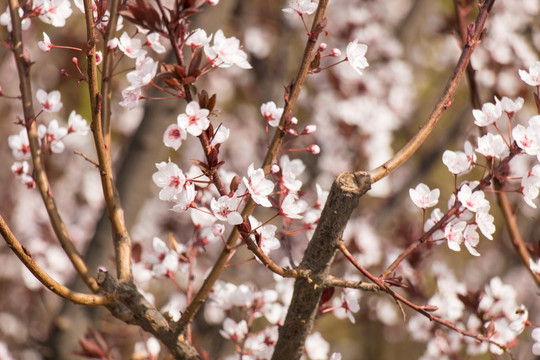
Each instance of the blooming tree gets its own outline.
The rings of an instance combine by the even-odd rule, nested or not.
[[[42,1],[11,0],[0,18],[4,55],[1,61],[0,99],[4,112],[4,143],[0,232],[7,246],[0,247],[6,290],[0,296],[0,359],[38,358],[165,359],[353,359],[375,343],[425,343],[411,358],[442,359],[508,354],[525,358],[539,354],[540,244],[537,240],[537,199],[540,187],[540,45],[535,17],[540,11],[539,1],[495,5],[495,0],[455,1],[453,20],[442,17],[418,31],[440,50],[422,49],[422,41],[411,41],[409,59],[396,29],[415,29],[409,22],[418,14],[410,2],[301,1],[237,3],[236,33],[214,21],[230,4],[212,0]],[[439,95],[430,114],[418,128],[423,73],[448,78],[445,89],[435,82]],[[344,345],[321,324],[323,319],[344,324],[342,338],[355,337],[354,345]],[[60,300],[99,310],[82,323]],[[358,330],[376,321],[384,329],[377,339],[358,339]],[[464,101],[458,87],[466,76],[471,103]],[[456,30],[431,40],[427,33],[442,33],[451,27]],[[273,28],[264,22],[278,18],[281,25]],[[379,350],[378,358],[393,357],[384,350]],[[46,346],[30,346],[29,337]],[[84,21],[86,33],[77,37]],[[303,52],[294,51],[303,40]]]

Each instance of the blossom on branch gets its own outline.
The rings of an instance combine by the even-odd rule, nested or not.
[[[131,58],[135,59],[142,56],[146,56],[146,50],[142,50],[142,43],[140,39],[133,39],[125,32],[119,37],[118,47],[125,55]]]
[[[204,50],[208,60],[215,66],[225,68],[233,66],[231,65],[236,65],[244,69],[250,69],[251,67],[247,60],[247,54],[241,49],[239,40],[235,37],[226,38],[221,29],[214,34],[213,46],[205,45]]]
[[[55,90],[48,93],[41,89],[36,91],[36,97],[39,103],[42,105],[43,111],[50,113],[54,113],[59,111],[63,105],[61,101],[61,95],[59,91]]]
[[[287,6],[288,4],[288,7],[281,10],[284,12],[289,13],[298,13],[299,15],[308,14],[312,14],[316,10],[318,5],[317,2],[313,2],[309,0],[289,0]]]
[[[181,169],[169,159],[168,163],[162,162],[156,164],[158,171],[151,176],[155,184],[161,188],[162,188],[159,194],[159,200],[173,201],[177,195],[181,192],[186,181],[186,178]]]
[[[68,128],[60,127],[57,120],[51,120],[47,127],[41,123],[38,127],[38,135],[41,140],[42,138],[42,143],[48,144],[48,145],[53,153],[60,153],[64,151],[65,146],[62,140],[68,133]]]
[[[207,129],[210,124],[210,120],[206,117],[210,114],[208,109],[201,109],[197,101],[191,101],[186,107],[184,114],[178,115],[177,120],[178,125],[183,128],[187,130],[187,132],[194,136],[199,136],[203,131]]]
[[[409,189],[409,194],[414,204],[419,207],[424,209],[435,206],[438,202],[440,193],[439,189],[430,190],[428,186],[420,182],[415,189]]]
[[[282,108],[278,108],[274,102],[273,101],[269,101],[269,102],[262,104],[260,108],[261,113],[263,117],[269,125],[273,127],[277,127],[278,126],[284,109]]]
[[[164,133],[163,137],[163,141],[166,146],[175,149],[173,150],[178,150],[182,143],[187,137],[187,133],[185,129],[176,124],[172,124],[167,127]]]
[[[40,49],[45,52],[49,52],[50,50],[54,48],[54,46],[51,42],[49,37],[44,31],[43,34],[44,39],[43,41],[39,41],[38,44],[39,49]]]
[[[530,66],[528,72],[524,70],[519,69],[519,74],[522,80],[526,83],[531,86],[540,86],[540,61],[536,61],[533,65]]]
[[[248,168],[247,173],[248,177],[243,177],[243,181],[249,192],[253,200],[258,204],[265,207],[271,207],[272,205],[268,198],[268,197],[272,192],[274,188],[274,184],[272,181],[265,179],[264,171],[260,168],[255,170],[253,164],[250,164]]]
[[[475,124],[480,127],[484,127],[494,123],[502,116],[502,109],[500,101],[495,96],[495,104],[491,103],[486,103],[482,106],[482,110],[474,109],[473,111],[473,115],[475,119]]]
[[[358,38],[352,42],[349,43],[346,49],[347,59],[349,63],[358,74],[362,75],[362,69],[368,67],[369,65],[365,56],[366,52],[367,52],[368,46],[364,44],[360,44]]]
[[[443,163],[447,166],[450,172],[456,175],[463,175],[470,172],[476,160],[476,156],[473,150],[472,146],[469,141],[466,141],[464,145],[464,152],[459,151],[455,152],[454,151],[446,150],[443,154],[442,159]]]

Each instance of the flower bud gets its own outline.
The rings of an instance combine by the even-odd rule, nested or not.
[[[314,144],[309,146],[305,149],[309,152],[313,154],[319,154],[320,152],[320,147],[318,145]]]

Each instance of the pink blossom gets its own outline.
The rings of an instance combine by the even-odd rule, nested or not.
[[[217,201],[214,197],[211,201],[211,207],[214,214],[218,219],[222,221],[226,221],[232,225],[237,225],[243,222],[242,216],[238,211],[239,204],[241,199],[235,196],[230,197],[225,195],[217,199]]]
[[[147,263],[152,266],[152,272],[155,277],[163,277],[172,275],[177,271],[179,264],[179,260],[178,253],[173,250],[169,249],[164,241],[157,237],[154,237],[152,241],[153,253],[149,252],[143,252],[143,260]],[[182,247],[184,245],[177,244]],[[184,252],[184,249],[180,250]]]
[[[243,177],[243,181],[249,192],[253,200],[258,204],[265,207],[272,207],[271,203],[268,198],[268,197],[272,192],[274,188],[274,184],[272,181],[265,179],[264,171],[260,168],[255,170],[253,164],[250,164],[247,171],[248,177]]]
[[[507,97],[503,97],[501,100],[501,107],[503,111],[510,115],[514,115],[513,114],[521,109],[523,105],[524,101],[524,99],[520,97],[516,98],[514,101],[511,99]]]
[[[162,162],[156,164],[158,171],[152,175],[152,179],[157,186],[161,188],[159,195],[160,200],[173,201],[177,195],[181,192],[186,181],[185,175],[179,167],[169,159],[168,163]]]
[[[323,338],[319,332],[314,332],[307,337],[305,343],[305,350],[310,359],[327,359],[330,348],[330,346],[327,341]]]
[[[13,135],[8,136],[8,144],[12,151],[14,158],[20,160],[25,159],[29,159],[31,154],[31,150],[30,148],[29,141],[26,129],[22,129],[19,134]]]
[[[496,229],[494,223],[494,217],[488,213],[490,207],[483,207],[476,212],[475,217],[475,221],[483,235],[490,240],[493,239],[492,235]]]
[[[197,192],[194,185],[190,182],[186,182],[184,186],[184,190],[176,195],[176,203],[171,210],[178,212],[183,212],[192,207]]]
[[[54,46],[51,42],[49,37],[44,31],[43,34],[44,39],[43,41],[39,41],[38,44],[39,49],[40,49],[45,52],[49,52],[50,50],[54,48]]]
[[[220,0],[206,0],[208,4],[212,5],[210,6],[214,6],[218,5]]]
[[[438,202],[440,193],[439,189],[430,190],[428,186],[420,182],[415,189],[409,189],[409,194],[414,204],[420,208],[424,209],[435,206]]]
[[[82,118],[82,116],[78,114],[73,110],[70,114],[68,120],[68,133],[72,133],[84,136],[87,135],[90,130],[90,128],[85,119]]]
[[[197,48],[202,47],[208,45],[211,40],[212,36],[213,35],[207,36],[205,30],[199,28],[190,33],[186,40],[185,44],[193,48]]]
[[[537,198],[539,194],[540,184],[540,165],[535,165],[527,175],[526,177],[523,177],[521,184],[521,191],[523,195],[525,202],[530,206],[534,208],[538,206],[532,201]]]
[[[160,43],[160,34],[158,33],[152,33],[148,35],[147,36],[147,42],[146,44],[150,46],[156,53],[160,54],[165,52],[166,50],[164,46]]]
[[[61,95],[59,91],[55,90],[48,93],[41,89],[36,91],[36,97],[38,101],[42,106],[43,110],[46,112],[53,113],[57,112],[61,109],[63,105],[61,101]]]
[[[474,256],[480,256],[480,255],[475,248],[478,245],[479,241],[479,236],[477,232],[476,231],[477,225],[467,225],[464,232],[463,233],[463,242],[470,254]]]
[[[123,101],[120,102],[119,105],[126,108],[130,110],[137,106],[141,95],[141,88],[136,86],[129,86],[129,87],[123,90],[122,93]]]
[[[319,154],[321,150],[319,146],[315,144],[311,144],[313,145],[310,145],[305,149],[309,152],[315,155]]]
[[[531,335],[532,339],[536,342],[533,345],[532,349],[532,353],[537,356],[540,356],[540,327],[539,327],[532,330]]]
[[[478,143],[478,147],[476,151],[481,154],[488,158],[499,158],[503,156],[508,153],[508,147],[505,143],[502,137],[498,134],[487,133],[487,134],[477,139]]]
[[[125,31],[121,36],[118,43],[118,48],[127,56],[134,59],[146,55],[146,51],[142,49],[142,44],[140,39],[132,39]]]
[[[46,23],[56,27],[61,27],[65,26],[67,18],[71,16],[72,12],[71,7],[71,2],[68,0],[46,0],[41,3],[39,15],[40,20]]]
[[[284,109],[282,108],[278,108],[274,102],[273,101],[269,101],[269,102],[262,104],[260,109],[263,117],[267,122],[270,126],[274,127],[278,126]]]
[[[482,106],[482,110],[474,109],[473,111],[473,115],[475,119],[475,123],[477,126],[484,127],[494,123],[501,117],[502,113],[502,109],[500,101],[495,97],[495,104],[491,103],[486,103]]]
[[[247,60],[247,54],[241,49],[239,40],[234,37],[226,38],[221,29],[214,34],[213,46],[205,45],[204,50],[208,59],[214,64],[214,66],[225,68],[236,65],[244,69],[250,69],[251,67]]]
[[[212,146],[216,146],[217,144],[221,144],[228,140],[230,133],[230,132],[229,128],[225,127],[224,125],[220,125],[215,131],[211,143]]]
[[[473,192],[471,188],[468,184],[463,184],[459,190],[457,196],[462,205],[471,211],[475,212],[482,208],[486,206],[489,207],[489,202],[485,199],[485,195],[483,191],[479,190]]]
[[[334,298],[336,299],[332,304],[337,307],[333,311],[333,313],[336,317],[341,319],[347,317],[352,324],[356,323],[355,322],[355,318],[353,314],[358,312],[360,309],[359,300],[359,296],[357,292],[351,291],[345,289],[341,292],[340,299]]]
[[[150,83],[151,80],[155,77],[157,70],[158,62],[154,61],[151,57],[146,56],[142,56],[137,58],[136,63],[136,70],[129,72],[126,76],[127,79],[133,87],[142,87]]]
[[[296,159],[290,160],[289,155],[284,155],[279,159],[282,176],[281,180],[284,186],[290,191],[295,192],[299,191],[302,185],[302,181],[296,179],[305,171],[305,165],[301,159]]]
[[[262,251],[267,255],[269,255],[271,251],[280,248],[280,242],[275,236],[277,228],[274,224],[268,224],[260,226],[260,223],[252,216],[249,217],[250,224],[252,229],[256,229],[255,231],[259,236],[259,240],[258,244]]]
[[[362,69],[368,67],[369,65],[365,56],[368,46],[364,44],[360,44],[358,39],[357,39],[350,43],[349,43],[346,49],[347,56],[347,60],[349,63],[358,74],[362,75]]]
[[[245,338],[248,333],[248,327],[246,321],[242,320],[238,323],[231,319],[227,317],[223,323],[223,329],[219,330],[220,334],[225,338],[230,340],[234,342],[240,342]]]
[[[467,224],[465,221],[459,221],[459,220],[446,224],[444,231],[444,235],[447,240],[448,247],[454,251],[461,251],[460,245],[463,241],[463,233]]]
[[[301,15],[304,14],[312,14],[316,10],[318,5],[317,2],[313,2],[309,0],[289,0],[288,3],[288,7],[281,10],[284,12],[291,13],[297,13]]]
[[[284,199],[281,205],[280,213],[290,219],[301,219],[304,217],[301,215],[307,208],[307,204],[305,201],[297,199],[296,195],[289,193]]]
[[[203,131],[207,129],[210,123],[209,119],[206,117],[210,114],[208,109],[201,109],[199,105],[196,101],[191,101],[186,107],[184,114],[178,115],[177,120],[178,125],[183,128],[187,130],[187,132],[194,136],[199,136]]]
[[[469,141],[465,141],[464,148],[465,152],[457,151],[457,152],[446,150],[443,154],[442,161],[448,168],[450,172],[456,175],[463,175],[469,172],[472,168],[476,160],[476,156]]]
[[[62,140],[68,133],[68,128],[60,127],[57,120],[51,120],[48,126],[43,125],[39,125],[38,130],[38,135],[42,142],[48,144],[50,148],[53,153],[60,153],[64,151],[65,146]]]
[[[540,61],[536,61],[534,64],[529,67],[529,71],[528,72],[524,70],[519,69],[519,74],[522,80],[526,83],[531,86],[540,86]]]
[[[176,124],[170,124],[164,133],[163,137],[163,141],[166,146],[175,149],[173,150],[178,150],[182,143],[187,137],[187,133],[185,129]]]

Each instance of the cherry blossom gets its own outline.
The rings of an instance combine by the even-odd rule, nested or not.
[[[131,58],[135,59],[142,56],[146,56],[146,50],[142,49],[142,43],[140,39],[132,38],[125,32],[119,37],[118,47],[125,55]]]
[[[238,207],[240,203],[240,198],[234,196],[230,197],[225,195],[217,199],[211,199],[211,207],[214,214],[218,219],[222,221],[226,221],[232,225],[237,225],[243,222],[242,216],[238,211]]]
[[[476,160],[476,156],[470,143],[471,142],[465,141],[464,148],[465,152],[457,151],[457,152],[446,150],[443,154],[442,159],[443,163],[447,166],[450,172],[456,175],[463,175],[469,172],[472,168]]]
[[[488,213],[490,207],[482,207],[476,212],[475,217],[475,221],[483,235],[490,240],[493,240],[492,234],[494,233],[496,229],[494,223],[494,217]]]
[[[221,144],[228,140],[228,139],[230,135],[230,131],[228,128],[221,124],[215,131],[211,143],[212,146],[216,146],[217,144]]]
[[[505,143],[502,137],[498,134],[487,133],[487,134],[483,136],[478,138],[478,147],[476,151],[481,154],[488,158],[498,158],[502,157],[508,153],[508,147]]]
[[[173,201],[177,195],[181,192],[186,181],[186,178],[181,169],[169,159],[167,163],[163,162],[156,164],[158,171],[152,175],[152,179],[157,186],[161,188],[159,195],[159,200]]]
[[[247,323],[244,319],[237,323],[233,320],[229,318],[226,318],[223,323],[223,329],[218,330],[224,338],[229,339],[234,342],[238,342],[243,340],[248,333],[248,328]]]
[[[71,4],[70,0],[43,0],[40,5],[39,16],[40,20],[45,23],[50,24],[56,27],[63,27],[66,23],[66,19],[70,17],[72,13]]]
[[[129,81],[132,87],[142,87],[150,83],[151,80],[155,77],[157,70],[158,62],[154,61],[151,57],[146,56],[142,56],[137,58],[136,63],[136,70],[129,72],[126,76],[127,80]]]
[[[465,221],[456,220],[456,221],[451,222],[446,225],[444,231],[444,235],[447,240],[448,247],[454,251],[461,251],[460,245],[463,241],[463,233],[467,224]]]
[[[281,10],[284,12],[289,13],[297,13],[301,15],[304,14],[311,14],[316,10],[318,5],[317,2],[313,2],[309,0],[289,0],[287,6],[288,4],[288,7]]]
[[[291,193],[286,196],[281,204],[281,208],[280,213],[290,219],[301,219],[304,217],[300,214],[305,211],[307,207],[307,203],[302,200],[298,200],[297,196]]]
[[[424,225],[424,231],[426,232],[432,229],[440,220],[444,215],[442,211],[438,208],[435,208],[431,213],[430,218],[426,220],[425,224]],[[436,230],[431,236],[433,240],[439,240],[444,238],[444,232],[441,230]]]
[[[327,359],[330,348],[328,343],[322,336],[319,332],[314,332],[307,337],[305,343],[305,350],[310,359],[315,360],[320,360]]]
[[[532,339],[536,342],[533,345],[532,349],[532,353],[537,356],[540,356],[540,328],[536,328],[532,330],[531,335]]]
[[[167,128],[164,133],[163,137],[163,141],[166,146],[175,149],[173,150],[178,150],[182,143],[187,137],[187,133],[185,129],[176,124],[170,124]]]
[[[528,205],[534,208],[538,206],[532,201],[537,198],[539,194],[540,184],[540,165],[535,165],[529,172],[527,175],[522,178],[521,186],[521,190],[525,201]]]
[[[311,144],[313,145],[310,145],[305,149],[309,152],[315,155],[319,154],[321,150],[319,146],[315,144]]]
[[[533,65],[530,66],[528,72],[524,70],[519,69],[519,74],[522,80],[526,83],[531,86],[540,86],[540,61],[536,61]]]
[[[31,155],[31,151],[29,143],[28,135],[26,129],[22,129],[19,134],[13,135],[8,136],[8,144],[12,151],[14,158],[18,160],[29,159]]]
[[[473,189],[467,184],[463,184],[459,190],[457,195],[458,199],[462,204],[466,208],[473,212],[475,212],[484,207],[489,207],[489,202],[485,199],[485,195],[483,191],[479,190],[473,192]]]
[[[473,115],[475,119],[475,123],[477,126],[484,127],[494,123],[502,116],[502,107],[500,101],[495,96],[495,104],[491,103],[486,103],[482,106],[482,110],[474,109],[473,111]]]
[[[520,97],[516,98],[514,101],[506,96],[502,98],[500,102],[502,110],[508,114],[511,115],[518,111],[522,108],[524,101],[524,99]]]
[[[272,207],[271,203],[268,198],[268,197],[272,192],[274,188],[274,184],[272,181],[265,179],[264,171],[260,168],[255,170],[253,164],[250,164],[248,168],[247,173],[248,177],[243,177],[243,182],[247,188],[253,200],[258,204],[265,207]]]
[[[178,253],[173,250],[169,249],[164,241],[157,237],[154,237],[152,243],[154,253],[146,252],[143,253],[143,261],[151,265],[153,275],[157,277],[164,277],[172,275],[178,270],[179,262]],[[183,248],[179,251],[186,251]],[[184,245],[177,244],[182,247]]]
[[[173,207],[172,210],[176,212],[183,212],[192,207],[197,192],[194,185],[190,182],[186,182],[184,186],[184,190],[176,195],[176,203]]]
[[[540,115],[536,115],[529,119],[529,126],[526,128],[519,124],[514,127],[512,131],[512,136],[516,142],[519,147],[524,150],[527,154],[532,155],[540,155]]]
[[[187,130],[187,132],[194,136],[199,136],[203,131],[207,129],[210,123],[209,119],[206,117],[210,114],[208,109],[201,109],[199,105],[196,101],[192,101],[186,106],[185,113],[178,115],[177,120],[178,125],[183,128]]]
[[[5,26],[6,26],[8,31],[11,32],[12,30],[12,24],[10,11],[9,7],[7,7],[5,12],[1,14],[0,15],[0,25]],[[27,17],[23,18],[24,12],[25,11],[21,8],[23,7],[18,7],[18,11],[19,15],[22,20],[21,22],[21,26],[22,30],[28,30],[31,24],[30,18]]]
[[[61,95],[59,91],[55,90],[48,93],[41,89],[36,91],[36,97],[39,103],[42,105],[43,111],[51,113],[57,112],[61,109],[63,105],[61,101]]]
[[[247,60],[247,54],[241,49],[239,40],[235,37],[226,38],[221,29],[214,34],[213,42],[213,46],[205,45],[204,50],[209,61],[215,66],[225,68],[236,65],[244,69],[250,69],[251,67]]]
[[[54,48],[54,46],[51,42],[49,36],[44,32],[43,31],[43,36],[44,40],[43,41],[39,41],[38,44],[39,49],[40,49],[45,52],[49,52],[50,50]]]
[[[255,232],[259,235],[258,239],[255,239],[263,252],[267,255],[269,255],[270,251],[280,248],[281,245],[279,240],[275,236],[277,228],[276,226],[272,224],[260,225],[260,223],[255,217],[251,216],[249,218],[250,224],[252,229],[256,229]]]
[[[199,28],[190,33],[186,40],[185,44],[195,49],[196,48],[202,47],[208,45],[211,40],[212,36],[212,35],[208,36],[205,30]]]
[[[77,114],[74,110],[70,113],[68,120],[68,133],[72,133],[80,135],[85,136],[89,133],[90,129],[90,128],[85,119],[83,119],[81,115]]]
[[[64,151],[65,146],[62,140],[68,133],[68,128],[60,127],[57,120],[51,120],[47,126],[40,124],[38,127],[38,134],[39,138],[45,140],[43,141],[50,146],[50,150],[54,153],[60,153]]]
[[[147,40],[146,44],[150,46],[156,53],[160,54],[165,52],[166,50],[164,46],[160,43],[160,34],[156,33],[151,33],[147,35]]]
[[[353,314],[357,313],[360,309],[359,300],[359,295],[360,293],[344,289],[341,293],[339,300],[336,297],[332,304],[336,307],[332,312],[336,317],[341,319],[347,317],[352,324],[356,323],[355,322],[355,318]]]
[[[424,209],[435,206],[438,202],[440,193],[439,189],[430,190],[428,186],[420,182],[415,189],[409,189],[409,194],[414,204],[420,208]]]
[[[267,121],[268,125],[273,126],[271,127],[276,127],[278,126],[284,109],[282,108],[278,108],[274,102],[273,101],[269,101],[269,102],[262,104],[260,108],[263,118]]]
[[[138,104],[141,94],[141,89],[140,87],[130,86],[122,91],[122,93],[123,101],[119,102],[119,105],[128,109],[129,110],[135,108]]]
[[[369,65],[365,56],[368,46],[364,44],[360,44],[358,38],[352,42],[349,43],[346,49],[347,59],[349,63],[358,74],[362,75],[362,69],[368,67]]]
[[[290,160],[289,155],[284,155],[279,160],[280,164],[281,174],[282,174],[281,181],[287,190],[294,192],[298,192],[302,186],[302,182],[296,178],[303,173],[305,169],[305,165],[301,159],[296,159]]]
[[[467,225],[464,232],[463,233],[463,243],[466,247],[470,254],[474,256],[480,256],[480,255],[475,248],[478,245],[479,241],[479,235],[476,230],[477,226],[478,225]]]

